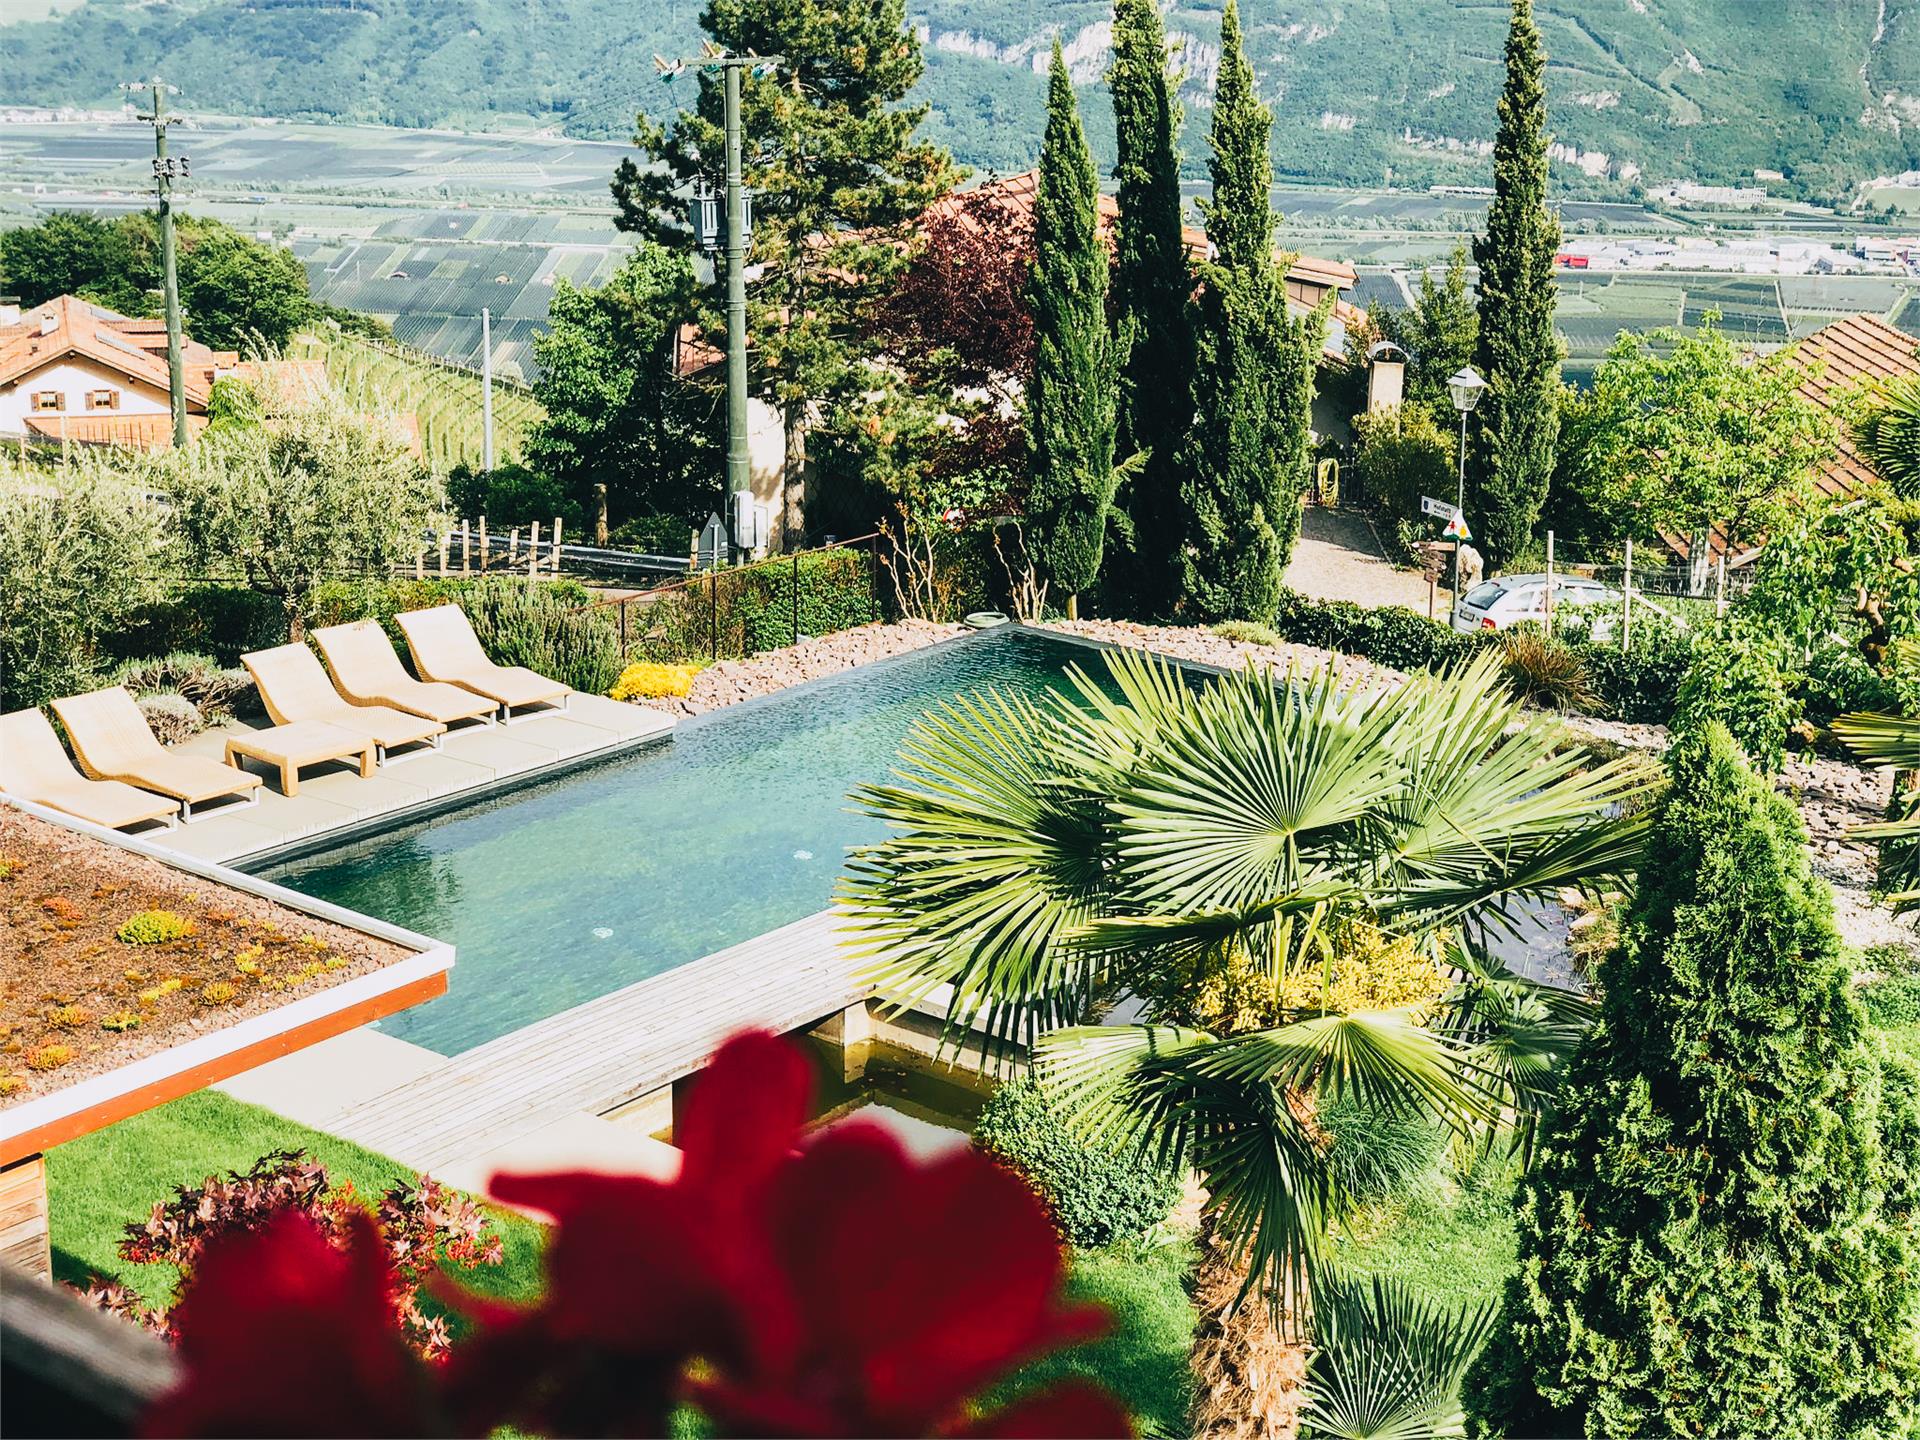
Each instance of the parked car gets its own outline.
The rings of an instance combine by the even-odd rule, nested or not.
[[[1457,603],[1451,616],[1454,630],[1465,633],[1502,629],[1528,622],[1545,625],[1547,575],[1536,573],[1504,576],[1478,584]],[[1556,613],[1563,615],[1570,609],[1600,607],[1587,628],[1588,638],[1603,642],[1616,636],[1623,597],[1618,589],[1587,577],[1558,575],[1554,579]],[[1649,599],[1636,584],[1633,604],[1636,615],[1651,612],[1681,631],[1688,629],[1685,617]]]
[[[1502,576],[1475,586],[1455,606],[1452,618],[1453,629],[1464,633],[1503,629],[1526,622],[1545,624],[1548,577],[1543,573]],[[1620,592],[1595,580],[1580,577],[1558,576],[1554,578],[1555,608],[1621,604]]]

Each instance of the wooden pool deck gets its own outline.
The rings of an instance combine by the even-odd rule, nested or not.
[[[477,1160],[537,1139],[541,1133],[663,1090],[700,1068],[730,1033],[750,1026],[785,1032],[806,1028],[872,997],[875,987],[859,978],[872,960],[850,954],[837,937],[844,917],[828,910],[603,996],[479,1046],[412,1078],[310,1123],[426,1172],[470,1184]]]

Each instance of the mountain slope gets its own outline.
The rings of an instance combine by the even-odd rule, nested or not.
[[[118,82],[163,63],[188,109],[418,125],[541,124],[599,138],[623,135],[635,107],[659,111],[679,97],[654,81],[651,53],[684,51],[697,41],[697,0],[91,0],[60,18],[0,27],[0,104],[112,104]],[[1785,170],[1806,194],[1837,195],[1862,177],[1920,167],[1920,0],[1538,0],[1552,59],[1553,117],[1569,177],[1582,159],[1596,173],[1733,182],[1761,168]],[[1494,0],[1244,0],[1248,42],[1276,117],[1276,162],[1285,176],[1377,183],[1390,166],[1397,180],[1476,183],[1488,167],[1478,147],[1490,137],[1508,5]],[[1029,163],[1039,137],[1044,53],[1058,30],[1079,81],[1094,84],[1107,63],[1107,5],[1082,0],[918,0],[913,9],[927,36],[930,129],[968,163],[1001,169]],[[1175,0],[1167,18],[1187,77],[1188,149],[1198,167],[1219,17],[1216,0]]]

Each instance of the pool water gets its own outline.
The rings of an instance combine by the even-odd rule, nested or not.
[[[262,878],[455,944],[458,958],[445,996],[379,1022],[386,1032],[448,1055],[827,908],[848,846],[879,838],[880,823],[849,813],[846,797],[859,783],[885,778],[914,719],[943,700],[988,686],[1032,695],[1060,683],[1069,664],[1103,676],[1101,658],[1083,645],[1006,627],[684,721],[672,740],[632,755],[517,789],[317,854],[259,867]]]

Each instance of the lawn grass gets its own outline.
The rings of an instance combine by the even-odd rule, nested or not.
[[[1498,1295],[1516,1262],[1516,1247],[1512,1195],[1517,1165],[1494,1158],[1482,1159],[1463,1175],[1446,1166],[1401,1199],[1370,1208],[1335,1237],[1334,1266],[1344,1276],[1361,1278],[1377,1275],[1398,1279],[1421,1296],[1455,1308]]]
[[[175,1185],[198,1183],[210,1175],[247,1168],[273,1150],[304,1149],[325,1167],[336,1186],[350,1181],[358,1194],[372,1202],[395,1181],[415,1179],[413,1171],[391,1159],[212,1090],[195,1093],[53,1149],[47,1156],[52,1253],[56,1279],[81,1284],[94,1274],[117,1278],[156,1304],[170,1301],[174,1272],[166,1266],[136,1264],[119,1258],[117,1247],[126,1225],[144,1219],[154,1203],[170,1199]],[[492,1295],[525,1297],[538,1291],[542,1228],[526,1219],[488,1208],[506,1246],[501,1266],[456,1272],[461,1281]]]
[[[1137,1417],[1143,1434],[1185,1434],[1190,1397],[1189,1358],[1196,1320],[1185,1284],[1197,1258],[1191,1242],[1180,1240],[1161,1244],[1125,1244],[1073,1254],[1068,1291],[1075,1300],[1103,1304],[1111,1312],[1114,1326],[1105,1339],[1042,1359],[1024,1370],[1009,1388],[1015,1390],[1069,1376],[1087,1377],[1116,1395]]]

